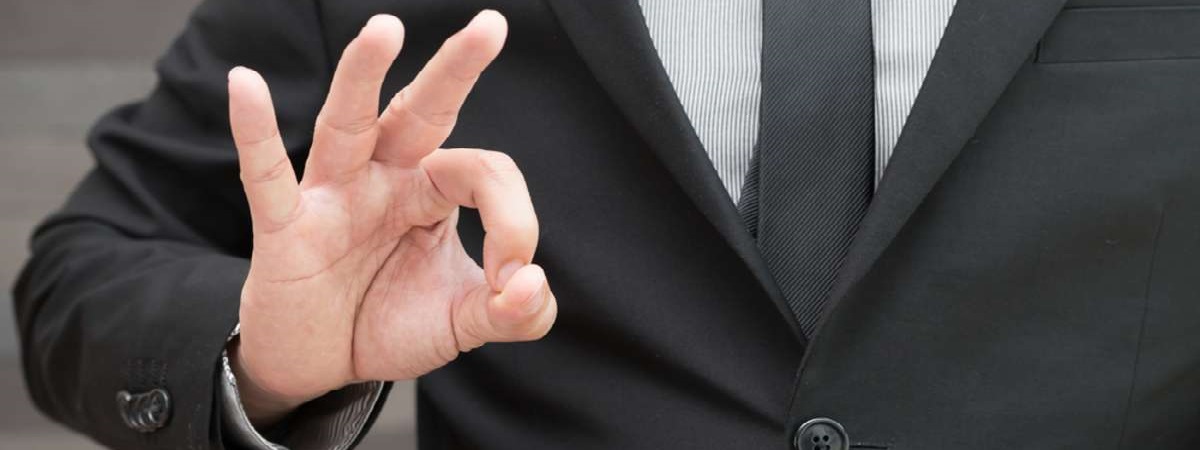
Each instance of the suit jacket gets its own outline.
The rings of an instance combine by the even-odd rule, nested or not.
[[[98,162],[64,208],[40,227],[15,296],[31,395],[48,415],[108,445],[123,448],[207,448],[221,445],[213,388],[218,356],[235,319],[250,246],[249,224],[226,118],[225,71],[237,63],[259,69],[272,85],[286,144],[299,165],[339,52],[372,13],[394,13],[407,22],[407,46],[385,85],[384,96],[404,86],[443,40],[482,7],[500,9],[512,23],[508,48],[479,82],[448,144],[507,151],[523,169],[544,229],[536,260],[545,266],[560,302],[559,322],[547,338],[536,343],[486,346],[419,380],[419,424],[421,449],[680,449],[789,448],[796,426],[816,416],[837,419],[860,449],[1195,449],[1200,443],[1200,62],[1200,0],[959,0],[893,158],[851,248],[817,333],[803,337],[682,111],[650,43],[635,0],[255,0],[208,0],[157,67],[162,81],[150,97],[101,118],[88,142]],[[145,435],[125,427],[114,405],[114,393],[155,388],[171,393],[171,416],[165,427]],[[460,232],[476,258],[483,234],[477,216],[465,213]]]

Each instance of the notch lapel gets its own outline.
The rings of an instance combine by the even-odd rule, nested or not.
[[[645,24],[641,10],[636,0],[546,0],[582,58],[600,84],[695,205],[736,253],[775,304],[798,339],[803,343],[804,337],[796,321],[757,250],[757,246],[728,195],[691,125],[663,67]]]
[[[1063,6],[1066,0],[958,0],[937,51],[874,198],[849,250],[833,292],[830,309],[856,284],[862,280],[968,142],[1017,72],[1033,53],[1037,43]]]

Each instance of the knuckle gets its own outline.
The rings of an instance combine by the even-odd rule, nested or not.
[[[536,219],[525,215],[504,215],[488,221],[485,225],[489,233],[496,232],[503,236],[502,243],[506,248],[515,249],[519,251],[532,253],[532,249],[537,245],[539,230]]]
[[[439,367],[455,360],[461,352],[457,339],[452,337],[444,343],[434,346],[435,357],[437,364],[435,365]]]
[[[501,152],[484,150],[476,153],[476,162],[482,173],[488,180],[496,182],[506,183],[511,181],[515,178],[519,179],[521,174],[514,160],[507,154]]]
[[[471,71],[449,71],[448,76],[455,81],[463,85],[472,86],[477,82],[481,74],[477,71],[469,70]]]
[[[436,368],[438,367],[450,364],[450,362],[454,362],[463,351],[457,347],[457,343],[452,342],[443,346],[437,346],[434,350],[433,358],[437,360]]]
[[[284,176],[288,171],[292,170],[291,163],[288,158],[284,157],[274,162],[264,170],[255,173],[251,173],[246,171],[241,172],[241,177],[244,183],[251,184],[265,183],[276,180]]]
[[[275,140],[280,137],[280,133],[278,127],[271,127],[268,131],[260,136],[248,136],[246,132],[238,132],[235,128],[234,133],[234,139],[237,147],[244,150],[259,146]]]
[[[487,341],[484,333],[482,333],[480,318],[473,312],[464,308],[464,304],[461,302],[452,303],[450,314],[452,323],[451,330],[457,352],[468,352],[485,344]]]
[[[318,116],[316,121],[317,125],[317,133],[323,129],[327,129],[341,134],[353,136],[360,135],[373,131],[377,124],[377,118],[374,116],[367,116],[347,118],[340,120],[332,120],[323,113]]]
[[[460,111],[458,108],[450,107],[440,110],[426,111],[415,108],[405,88],[398,93],[389,104],[388,113],[400,117],[410,116],[414,118],[419,122],[427,126],[435,128],[448,128],[454,126]]]
[[[446,77],[460,85],[469,88],[474,85],[481,75],[481,70],[478,68],[487,64],[486,60],[471,58],[473,59],[465,59],[458,61],[444,71]]]
[[[474,327],[460,327],[456,332],[456,340],[459,353],[465,353],[480,347],[486,342]]]
[[[460,111],[454,108],[438,111],[432,111],[421,114],[417,114],[421,121],[433,127],[446,128],[454,126]]]
[[[440,221],[445,220],[457,205],[451,203],[440,195],[417,195],[414,202],[403,202],[397,205],[405,211],[400,216],[405,218],[407,223],[419,226],[430,226],[435,224]]]

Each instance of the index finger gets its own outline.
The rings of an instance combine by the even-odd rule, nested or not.
[[[394,96],[379,121],[380,135],[373,159],[405,167],[413,167],[425,156],[441,145],[452,130],[461,107],[484,69],[498,56],[507,35],[507,22],[501,14],[493,10],[483,10],[466,27],[447,40],[411,83]]]
[[[539,227],[528,189],[523,176],[513,160],[504,153],[474,149],[443,149],[420,162],[432,183],[434,191],[429,193],[439,197],[440,203],[449,203],[478,209],[484,230],[483,266],[486,278],[495,291],[501,291],[513,273],[531,262],[537,246]]]

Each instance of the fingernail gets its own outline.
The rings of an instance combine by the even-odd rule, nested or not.
[[[498,11],[491,9],[482,10],[469,22],[468,26],[472,25],[486,15],[499,15]]]
[[[525,265],[518,261],[510,261],[501,267],[501,268],[497,275],[497,286],[495,287],[499,290],[506,286],[508,282],[515,273],[517,271]]]
[[[234,73],[249,71],[246,67],[239,65],[234,67],[227,73],[227,79],[233,78],[232,77],[236,74]]]
[[[522,312],[526,315],[530,315],[541,309],[545,296],[545,280],[534,292],[531,296],[527,298],[521,306]]]
[[[387,14],[378,14],[371,17],[363,27],[364,30],[374,24],[378,24],[387,21],[399,21],[399,19],[394,16]]]

